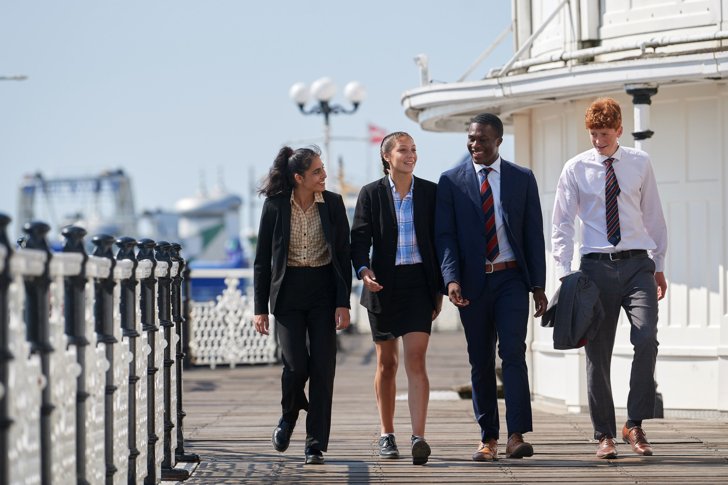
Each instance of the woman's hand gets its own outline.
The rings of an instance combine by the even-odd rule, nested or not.
[[[350,322],[350,313],[348,308],[344,307],[337,307],[335,311],[335,316],[336,330],[344,330],[349,326]]]
[[[255,330],[259,333],[263,335],[269,335],[269,314],[259,314],[254,316],[254,322]]]
[[[384,288],[376,281],[376,277],[374,273],[371,269],[366,268],[361,271],[361,275],[364,286],[371,292],[374,293],[378,292]]]

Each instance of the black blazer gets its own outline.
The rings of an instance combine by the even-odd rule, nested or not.
[[[254,265],[254,314],[269,314],[268,301],[273,314],[277,311],[276,303],[279,291],[286,272],[291,219],[290,191],[266,198],[261,215]],[[328,250],[332,257],[332,264],[335,275],[336,291],[335,306],[350,308],[351,274],[350,256],[349,225],[342,197],[336,193],[323,191],[324,204],[316,204],[320,216]]]
[[[373,270],[383,289],[374,294],[364,287],[361,297],[361,304],[373,313],[380,313],[391,297],[397,247],[398,229],[392,192],[388,176],[364,186],[361,190],[357,202],[351,234],[351,255],[354,272],[364,266]],[[434,217],[437,185],[432,182],[414,176],[413,199],[413,218],[418,247],[423,263],[428,286],[434,309],[442,289],[442,278],[434,246]],[[370,261],[370,248],[373,248]]]

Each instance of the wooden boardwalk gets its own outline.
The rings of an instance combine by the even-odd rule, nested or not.
[[[627,444],[618,444],[619,458],[615,460],[598,460],[593,456],[596,448],[588,415],[568,414],[534,406],[534,431],[526,436],[536,449],[533,458],[514,460],[504,458],[505,438],[504,412],[501,406],[502,435],[499,461],[490,463],[475,463],[469,459],[480,438],[469,400],[447,399],[453,393],[439,393],[446,399],[430,401],[427,434],[433,453],[427,466],[412,466],[407,447],[410,430],[406,401],[397,401],[396,430],[402,458],[398,460],[382,460],[377,457],[378,419],[372,384],[374,361],[373,345],[368,335],[346,335],[341,338],[342,348],[337,369],[331,440],[325,466],[303,465],[303,443],[305,436],[305,413],[301,415],[287,453],[273,451],[270,438],[280,412],[280,366],[248,366],[235,368],[191,369],[185,372],[185,424],[186,450],[200,455],[202,460],[186,484],[291,483],[597,483],[621,484],[626,483],[728,483],[728,422],[684,419],[653,420],[646,422],[645,429],[655,450],[654,457],[641,457],[631,452]],[[434,333],[427,359],[432,391],[450,391],[454,386],[470,381],[463,333]],[[406,394],[406,380],[402,364],[398,381],[398,393]]]

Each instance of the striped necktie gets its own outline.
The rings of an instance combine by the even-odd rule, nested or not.
[[[618,200],[618,196],[621,192],[619,186],[613,167],[614,158],[609,158],[604,161],[606,167],[605,186],[606,219],[607,235],[607,239],[613,246],[617,246],[621,239],[621,235],[619,219]]]
[[[486,227],[486,254],[487,258],[491,263],[495,261],[499,253],[499,248],[495,220],[494,199],[491,187],[488,181],[488,174],[494,169],[490,168],[483,168],[480,170],[482,181],[480,189],[482,209],[485,215]]]

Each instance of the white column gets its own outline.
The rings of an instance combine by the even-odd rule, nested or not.
[[[625,85],[625,92],[633,97],[634,111],[634,131],[632,132],[635,142],[634,141],[635,148],[645,151],[649,153],[648,141],[652,136],[655,133],[649,129],[650,123],[650,114],[651,96],[655,95],[658,89],[656,84],[647,83],[643,84],[631,84]]]

